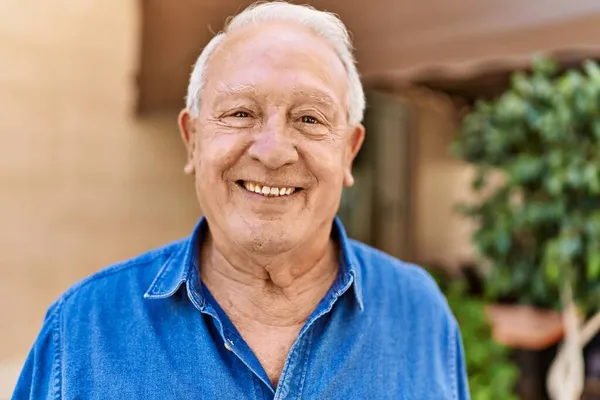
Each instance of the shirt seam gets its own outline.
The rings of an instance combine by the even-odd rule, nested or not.
[[[63,379],[62,358],[62,344],[61,337],[62,303],[61,301],[52,316],[52,341],[55,348],[55,352],[53,366],[53,382],[54,400],[60,400],[62,397],[62,383]]]
[[[274,400],[283,399],[288,395],[289,391],[289,387],[290,383],[287,375],[290,367],[296,363],[298,349],[293,349],[292,347],[292,352],[288,356],[288,358],[280,376],[279,384],[283,384],[282,389],[280,394],[279,392],[279,385],[275,389],[275,395]]]
[[[315,331],[314,326],[310,331],[307,340],[307,345],[303,358],[305,362],[304,367],[300,381],[299,386],[298,395],[297,399],[300,400],[302,399],[302,397],[305,385],[308,368],[309,360],[312,349],[313,340],[314,340]]]
[[[449,334],[450,344],[449,342],[450,348],[450,365],[449,365],[451,380],[451,387],[452,395],[453,399],[458,400],[457,385],[456,362],[456,329],[453,323]]]

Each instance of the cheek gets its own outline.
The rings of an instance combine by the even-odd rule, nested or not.
[[[222,181],[224,173],[236,163],[243,154],[247,145],[246,135],[235,133],[221,133],[217,132],[205,135],[199,142],[197,148],[198,154],[196,162],[199,167],[197,178],[198,184],[202,181],[208,181],[211,185]]]
[[[332,189],[343,179],[344,167],[344,152],[341,143],[320,141],[307,144],[302,151],[308,167],[315,177],[319,186],[326,186]]]

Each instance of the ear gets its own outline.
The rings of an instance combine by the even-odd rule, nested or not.
[[[349,150],[346,157],[345,164],[344,181],[344,185],[348,187],[352,186],[354,183],[354,178],[352,174],[352,165],[355,158],[359,151],[362,146],[364,140],[365,134],[365,129],[363,125],[359,123],[353,130],[348,144]]]
[[[180,113],[178,117],[178,124],[182,139],[186,148],[187,152],[187,161],[184,167],[184,173],[189,175],[193,173],[195,168],[194,161],[194,157],[196,134],[196,130],[191,116],[187,110],[183,109]]]

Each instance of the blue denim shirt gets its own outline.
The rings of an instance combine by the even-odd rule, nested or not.
[[[406,264],[379,251],[347,238],[341,223],[336,219],[333,233],[341,247],[339,273],[337,279],[305,324],[289,353],[277,387],[273,387],[256,357],[229,319],[200,281],[198,251],[208,223],[203,219],[189,238],[147,253],[99,272],[71,288],[49,308],[42,329],[26,361],[14,393],[15,399],[283,399],[469,399],[461,341],[458,327],[443,296],[430,276],[417,266]]]

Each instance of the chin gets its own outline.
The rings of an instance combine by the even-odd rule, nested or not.
[[[279,254],[284,253],[290,250],[294,247],[295,241],[287,240],[271,235],[254,235],[250,237],[243,238],[240,242],[247,250],[259,254]]]
[[[258,253],[271,254],[286,252],[293,248],[298,242],[298,232],[292,228],[293,225],[280,220],[258,220],[253,223],[247,224],[244,230],[239,230],[234,233],[236,237],[236,241],[248,250]]]

